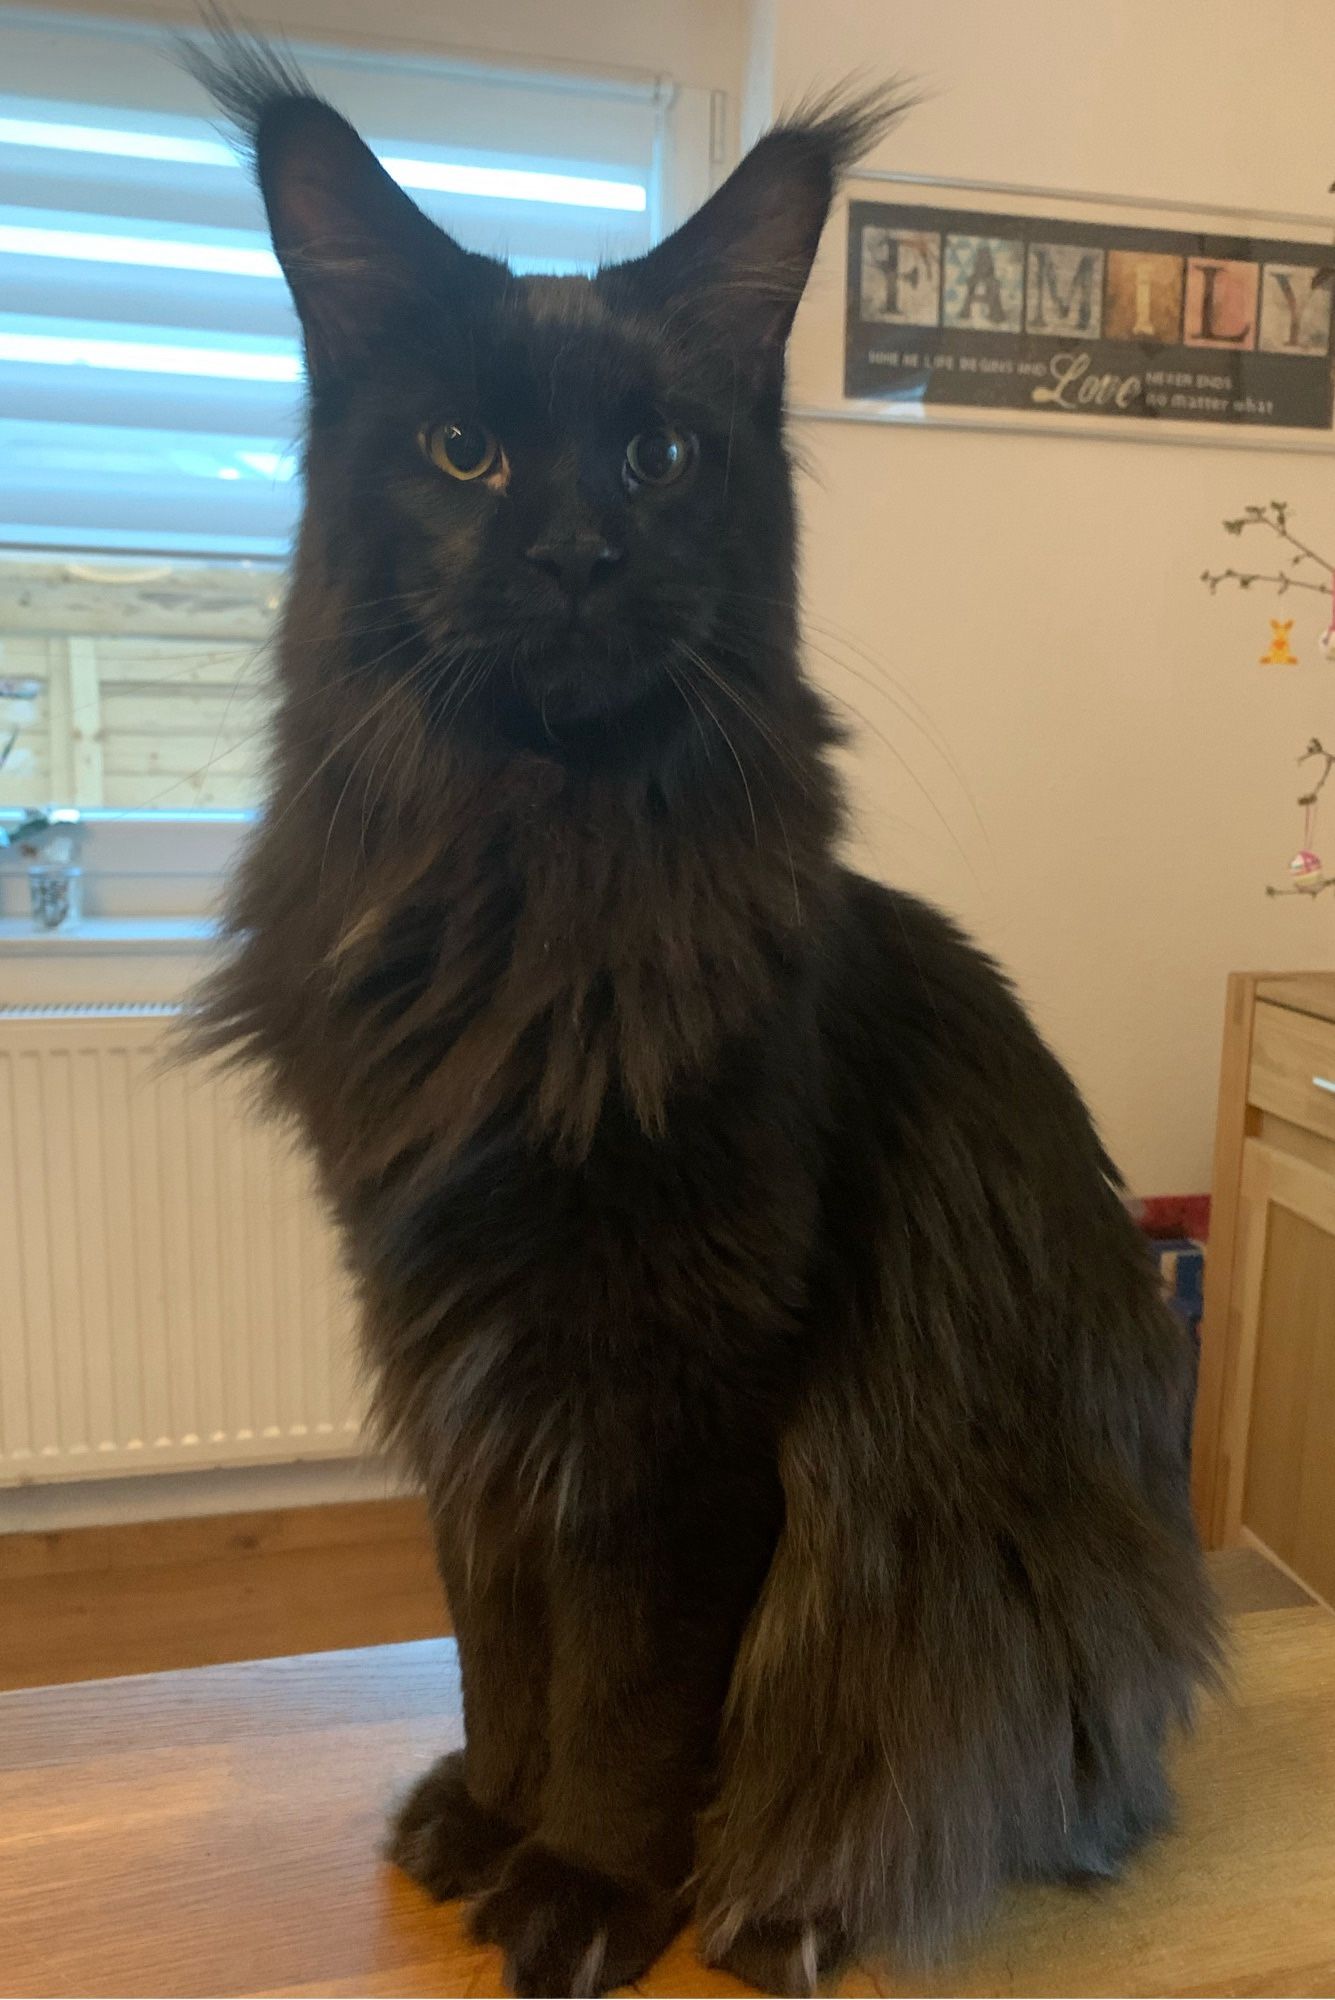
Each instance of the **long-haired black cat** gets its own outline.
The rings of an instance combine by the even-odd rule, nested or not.
[[[637,1977],[692,1912],[711,1960],[773,1991],[799,1992],[869,1948],[921,1957],[974,1923],[1005,1881],[1109,1876],[1167,1818],[1164,1737],[1214,1663],[1216,1630],[1186,1505],[1189,1342],[1167,1311],[1081,1100],[998,973],[942,915],[843,866],[829,717],[800,667],[791,483],[782,412],[784,346],[841,169],[890,124],[892,97],[827,103],[771,131],[700,211],[648,255],[588,277],[523,277],[460,247],[416,209],[342,117],[261,46],[227,38],[193,64],[252,142],[275,243],[303,324],[310,383],[305,515],[282,631],[272,791],[229,904],[230,959],[203,1000],[200,1039],[262,1066],[271,1099],[305,1131],[358,1282],[381,1420],[425,1484],[462,1660],[467,1746],[427,1773],[399,1811],[390,1852],[434,1897],[472,1896],[475,1935],[501,1945],[518,1992],[592,1995]]]

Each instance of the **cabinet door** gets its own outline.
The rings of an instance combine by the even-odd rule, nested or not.
[[[1240,1215],[1240,1260],[1222,1430],[1223,1525],[1225,1543],[1236,1543],[1246,1530],[1327,1600],[1335,1598],[1335,1150],[1330,1170],[1250,1138],[1244,1146]]]

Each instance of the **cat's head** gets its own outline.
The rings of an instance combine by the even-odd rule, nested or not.
[[[275,244],[303,326],[310,393],[305,540],[308,559],[348,603],[351,628],[381,635],[399,620],[410,635],[374,672],[430,685],[442,723],[501,713],[521,731],[535,718],[550,737],[642,710],[688,722],[682,679],[708,702],[709,675],[754,672],[768,634],[783,655],[794,593],[790,478],[780,419],[785,345],[841,169],[891,123],[899,104],[892,91],[822,105],[768,133],[698,213],[646,255],[586,277],[518,277],[494,259],[467,252],[418,210],[348,123],[259,45],[235,40],[192,65],[249,136]]]

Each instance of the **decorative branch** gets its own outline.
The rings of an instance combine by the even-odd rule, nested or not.
[[[1247,573],[1229,568],[1217,573],[1203,571],[1200,579],[1214,595],[1221,583],[1235,581],[1241,589],[1246,589],[1257,583],[1275,585],[1278,595],[1283,595],[1290,589],[1308,589],[1326,597],[1330,596],[1331,586],[1292,576],[1285,572],[1267,573]]]
[[[1323,893],[1328,889],[1335,888],[1335,876],[1322,875],[1310,882],[1285,888],[1278,888],[1272,885],[1266,885],[1265,891],[1266,897],[1273,898],[1292,895],[1313,899]]]
[[[1319,739],[1313,737],[1297,761],[1301,765],[1312,759],[1320,759],[1322,766],[1321,773],[1309,791],[1300,796],[1297,802],[1300,808],[1307,810],[1315,806],[1335,767],[1335,752],[1327,751]],[[1335,886],[1335,876],[1322,873],[1283,890],[1267,885],[1266,896],[1298,895],[1314,898]]]
[[[1314,757],[1323,761],[1323,769],[1311,791],[1298,799],[1299,805],[1305,807],[1315,803],[1330,778],[1332,770],[1335,766],[1335,754],[1326,750],[1319,739],[1311,738],[1305,752],[1297,760],[1300,766]]]
[[[1248,504],[1241,516],[1223,521],[1224,532],[1241,537],[1248,529],[1261,528],[1275,535],[1280,542],[1296,552],[1288,561],[1288,568],[1271,573],[1242,571],[1231,567],[1218,572],[1202,571],[1201,579],[1214,595],[1222,583],[1235,582],[1241,590],[1256,584],[1272,585],[1281,596],[1294,588],[1302,588],[1329,595],[1335,582],[1335,562],[1321,554],[1294,534],[1290,526],[1290,510],[1287,501],[1271,501],[1268,505]],[[1318,582],[1307,576],[1295,576],[1290,572],[1308,563],[1314,563],[1326,573],[1326,581]]]
[[[1214,596],[1222,584],[1233,583],[1242,591],[1257,585],[1269,586],[1281,597],[1293,589],[1305,589],[1329,598],[1335,587],[1335,564],[1292,532],[1288,502],[1272,501],[1266,505],[1248,504],[1240,516],[1223,521],[1224,531],[1239,538],[1252,529],[1263,529],[1293,552],[1275,572],[1247,572],[1231,566],[1218,572],[1204,570],[1200,579]],[[1294,858],[1295,879],[1288,888],[1266,887],[1267,896],[1301,895],[1312,899],[1335,887],[1335,875],[1322,872],[1315,856],[1308,854],[1305,850]],[[1321,741],[1313,736],[1297,761],[1300,766],[1313,759],[1320,760],[1320,775],[1298,801],[1299,808],[1308,815],[1308,840],[1316,805],[1335,768],[1335,752],[1327,751]],[[1293,574],[1313,564],[1325,574],[1319,582],[1307,574]],[[1274,649],[1285,650],[1277,621],[1272,621],[1277,635]],[[1335,599],[1331,614],[1335,620]]]

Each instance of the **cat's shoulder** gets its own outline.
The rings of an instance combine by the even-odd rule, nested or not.
[[[831,957],[831,977],[826,988],[825,1030],[839,1059],[864,1085],[888,1083],[894,1102],[942,1110],[975,1135],[1026,1132],[1031,1153],[1053,1148],[1069,1160],[1079,1153],[1104,1173],[1107,1169],[1075,1085],[1039,1033],[1005,974],[946,913],[918,898],[850,871],[841,880],[840,945]]]
[[[830,994],[837,1013],[858,1024],[863,1037],[881,1048],[950,1058],[955,1065],[1058,1070],[1006,973],[946,912],[918,897],[847,869],[842,873],[837,947],[833,954]]]
[[[920,989],[925,980],[934,990],[1010,993],[1009,982],[993,960],[973,942],[949,914],[921,898],[846,868],[841,870],[838,927],[843,953],[863,972],[892,985],[906,979]]]

